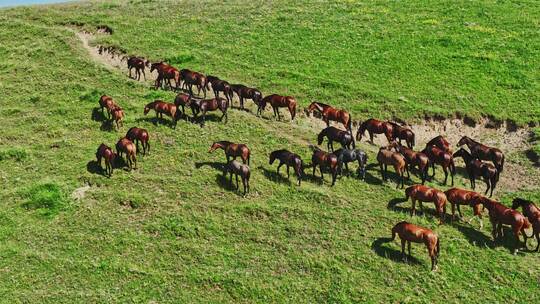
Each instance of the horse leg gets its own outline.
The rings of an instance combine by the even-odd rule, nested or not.
[[[385,177],[384,168],[383,170],[384,166],[381,162],[379,165],[380,165],[380,169],[383,182],[385,181]]]
[[[411,216],[414,216],[416,212],[416,199],[413,197],[411,197],[412,204],[411,211]]]
[[[537,247],[536,247],[535,251],[538,252],[540,248],[540,232],[536,232],[535,236],[536,236],[537,243]]]
[[[281,167],[284,163],[282,162],[281,161],[277,168],[277,172],[279,175],[279,171]]]
[[[313,175],[315,178],[316,174],[315,176],[316,170],[316,165],[314,162],[312,166],[313,166]]]
[[[287,177],[290,178],[290,167],[287,163]]]
[[[447,183],[448,173],[447,167],[443,166],[442,166],[445,176],[444,185],[448,184]]]
[[[402,260],[406,261],[407,259],[406,260],[405,249],[406,241],[405,239],[401,239],[402,255]]]
[[[408,251],[409,258],[410,257],[412,257],[411,250],[411,243],[409,240],[407,243]]]
[[[235,175],[236,183],[236,188],[239,189],[239,185],[238,174]]]

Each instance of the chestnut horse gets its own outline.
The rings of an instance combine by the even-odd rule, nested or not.
[[[330,121],[335,121],[343,124],[346,129],[352,134],[352,118],[350,114],[345,110],[337,109],[329,105],[323,103],[317,102],[313,102],[309,105],[308,110],[310,113],[316,110],[319,111],[322,116],[323,121],[326,123],[327,127],[330,126]]]
[[[212,89],[216,98],[219,98],[219,92],[223,92],[228,103],[232,103],[233,93],[233,91],[230,84],[226,81],[222,80],[217,77],[213,76],[207,76],[207,82],[208,82],[212,85]]]
[[[408,148],[411,149],[414,147],[415,143],[415,135],[411,129],[400,125],[394,122],[389,122],[392,126],[392,138],[393,140],[397,140],[401,145],[401,140],[405,140],[406,143]]]
[[[212,153],[217,149],[223,149],[228,163],[231,158],[235,159],[238,157],[242,158],[243,163],[247,163],[249,166],[250,160],[250,151],[248,147],[244,144],[238,144],[227,141],[218,141],[213,143],[208,152],[208,153]]]
[[[150,110],[154,110],[156,113],[156,118],[163,118],[163,114],[167,114],[166,115],[171,117],[172,119],[171,125],[174,129],[176,127],[177,119],[177,109],[176,105],[172,103],[168,103],[160,100],[156,100],[152,102],[147,104],[144,109],[144,115],[147,115]]]
[[[244,99],[251,99],[258,106],[260,103],[262,99],[262,94],[259,90],[255,88],[251,88],[241,84],[233,84],[234,85],[231,85],[232,90],[236,93],[240,101],[240,108],[244,110]]]
[[[406,259],[405,250],[405,246],[407,242],[409,256],[411,256],[411,242],[420,243],[424,243],[428,249],[428,253],[431,259],[431,263],[432,265],[431,269],[432,271],[437,269],[438,259],[440,251],[440,242],[438,237],[432,230],[425,228],[410,223],[403,221],[394,226],[392,229],[392,240],[395,240],[396,233],[401,238],[402,255],[403,259]]]
[[[105,174],[109,176],[109,177],[112,176],[113,170],[113,163],[117,155],[111,148],[106,145],[102,143],[98,148],[96,152],[96,155],[97,161],[100,167],[102,166],[102,159],[105,159]]]
[[[187,118],[186,114],[185,113],[185,108],[186,106],[190,106],[191,98],[191,96],[187,94],[183,93],[179,93],[175,98],[175,102],[174,103],[177,107],[177,108],[181,106],[182,108],[182,115]]]
[[[444,192],[434,188],[428,186],[422,185],[414,185],[409,187],[405,191],[407,201],[410,197],[412,201],[411,216],[414,216],[416,211],[416,201],[418,201],[420,209],[422,209],[422,202],[434,202],[438,214],[439,220],[439,224],[442,224],[444,218],[446,214],[446,206],[447,198]]]
[[[494,165],[489,163],[483,162],[473,157],[469,152],[462,148],[461,147],[458,151],[453,154],[453,157],[462,157],[464,161],[466,166],[466,170],[471,184],[471,188],[475,190],[476,183],[475,182],[477,177],[482,177],[487,186],[484,196],[491,190],[490,197],[492,197],[493,191],[497,184],[499,176],[498,172]]]
[[[394,141],[388,146],[393,148],[402,155],[404,156],[407,165],[406,170],[408,179],[410,179],[410,172],[414,167],[418,167],[422,183],[424,185],[428,175],[428,171],[430,162],[429,161],[429,157],[425,154],[421,152],[417,152],[410,148],[408,148],[402,145],[398,142]]]
[[[349,170],[348,165],[349,162],[358,161],[358,175],[363,179],[365,179],[366,170],[366,166],[368,158],[367,154],[363,151],[358,149],[348,149],[342,148],[333,152],[338,158],[338,173],[342,175],[343,169],[342,171],[343,163],[347,171]]]
[[[453,186],[454,184],[455,166],[452,153],[441,149],[436,146],[432,145],[427,147],[421,152],[428,156],[430,162],[432,167],[433,172],[432,177],[436,176],[435,175],[435,163],[441,166],[444,172],[445,176],[444,185],[446,185],[448,177],[449,172],[451,176],[451,185]]]
[[[373,143],[373,134],[384,134],[389,142],[392,142],[393,128],[392,124],[388,122],[384,122],[376,119],[371,118],[363,122],[362,123],[359,128],[356,135],[356,140],[360,141],[366,130],[368,131],[370,138],[371,143]]]
[[[150,151],[149,136],[149,135],[146,129],[135,127],[133,127],[128,130],[126,134],[126,138],[136,143],[137,151],[137,152],[140,151],[139,146],[139,142],[141,142],[143,150],[143,156],[148,152]]]
[[[295,98],[291,96],[285,96],[274,94],[267,96],[263,98],[259,104],[258,114],[265,110],[266,104],[269,103],[272,107],[274,114],[275,118],[277,115],[278,120],[282,120],[279,112],[279,108],[284,107],[288,108],[291,115],[291,120],[294,120],[296,113],[297,102]]]
[[[229,180],[232,185],[232,175],[235,174],[236,184],[236,188],[239,189],[238,175],[242,178],[243,190],[244,197],[248,191],[249,193],[249,188],[250,170],[249,166],[241,163],[235,160],[231,160],[226,164],[223,173],[226,178],[227,173],[230,173],[230,178]]]
[[[228,106],[228,102],[223,98],[213,98],[215,99],[195,100],[190,103],[190,106],[195,120],[200,112],[202,114],[202,118],[201,127],[203,127],[205,123],[206,115],[207,111],[214,111],[219,110],[223,113],[220,119],[222,122],[224,117],[227,124],[228,118],[227,112]]]
[[[106,95],[102,95],[98,101],[103,115],[104,117],[104,109],[107,109],[108,114],[108,118],[110,118],[111,114],[111,111],[116,105],[112,97]]]
[[[444,136],[440,135],[439,135],[430,140],[426,145],[426,147],[431,146],[435,146],[442,150],[447,151],[445,152],[453,153],[452,148],[451,150],[450,144]]]
[[[470,151],[472,156],[480,160],[492,161],[496,168],[498,173],[502,173],[504,165],[505,157],[503,153],[500,149],[495,148],[484,145],[466,136],[463,136],[458,143],[458,146],[467,145]]]
[[[512,209],[516,210],[517,208],[522,207],[523,213],[528,219],[532,225],[533,229],[533,235],[531,238],[535,235],[537,242],[537,246],[535,250],[537,253],[540,249],[540,209],[532,201],[526,200],[519,198],[515,198],[512,205]]]
[[[182,78],[184,82],[184,86],[187,86],[190,95],[193,96],[193,92],[192,88],[194,84],[197,87],[198,91],[197,95],[200,95],[201,90],[202,90],[204,94],[204,98],[206,98],[206,92],[208,88],[208,82],[206,78],[207,77],[202,74],[188,69],[182,69],[181,71],[180,69],[181,78]]]
[[[137,151],[135,144],[130,140],[128,138],[124,137],[119,140],[116,145],[116,149],[118,156],[122,157],[122,153],[126,153],[126,157],[127,163],[131,170],[134,164],[134,169],[138,168],[137,167],[136,153]]]
[[[321,181],[324,182],[323,169],[327,167],[330,171],[332,176],[332,182],[331,186],[335,185],[336,178],[338,170],[338,159],[336,155],[323,151],[317,148],[315,148],[313,152],[312,157],[313,176],[316,177],[316,168],[318,165],[321,173]]]
[[[276,159],[280,160],[277,168],[277,172],[279,175],[279,170],[282,165],[286,165],[287,169],[287,177],[290,178],[289,170],[292,166],[298,178],[298,186],[300,186],[302,177],[304,173],[303,172],[303,163],[301,158],[296,154],[284,149],[271,152],[269,159],[269,163],[271,166]]]
[[[352,134],[347,131],[341,130],[332,126],[331,126],[322,130],[318,135],[318,145],[321,145],[323,143],[325,136],[328,140],[327,147],[329,151],[334,151],[333,142],[336,141],[341,143],[342,147],[349,149],[351,149],[351,143],[353,148],[355,148],[355,145]]]
[[[143,74],[144,78],[145,81],[146,79],[145,72],[145,68],[147,64],[143,58],[135,57],[137,56],[132,56],[127,59],[127,65],[129,72],[129,77],[132,78],[132,69],[135,69],[135,77],[132,79],[140,80],[141,73]]]
[[[400,153],[392,151],[384,147],[381,147],[377,155],[377,159],[380,169],[383,181],[386,181],[387,167],[388,165],[392,165],[394,167],[395,171],[399,178],[397,181],[397,185],[396,188],[400,188],[400,183],[402,188],[404,187],[404,172],[406,169],[406,162],[404,158]]]
[[[478,216],[480,224],[480,229],[484,228],[483,227],[482,214],[483,208],[481,204],[475,204],[475,199],[481,194],[475,193],[477,192],[456,188],[451,188],[444,192],[446,196],[448,201],[451,205],[452,213],[452,221],[455,217],[455,210],[457,209],[459,217],[463,217],[463,216],[460,210],[460,205],[467,205],[473,208],[473,217],[467,222],[470,223],[474,217],[474,216]]]
[[[115,104],[111,110],[111,120],[115,122],[116,124],[116,129],[118,130],[120,127],[121,124],[123,127],[124,112],[122,108],[116,105]]]
[[[180,73],[177,69],[172,66],[162,62],[161,62],[151,64],[150,73],[157,69],[158,76],[155,83],[155,87],[156,89],[162,86],[162,81],[164,81],[168,84],[170,89],[173,90],[173,86],[172,85],[171,80],[175,80],[175,89],[178,89],[181,79]]]

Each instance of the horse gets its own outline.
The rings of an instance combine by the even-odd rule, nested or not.
[[[162,101],[163,100],[156,100],[152,102],[147,104],[144,109],[144,115],[147,115],[150,110],[154,110],[156,113],[156,118],[163,118],[163,114],[167,114],[166,115],[171,117],[172,118],[171,127],[175,128],[176,127],[177,119],[177,108],[175,104]]]
[[[439,224],[442,224],[446,214],[446,206],[447,198],[444,192],[434,188],[428,186],[422,185],[414,185],[409,187],[405,190],[406,200],[410,197],[412,201],[411,216],[414,216],[416,211],[416,201],[418,201],[420,209],[422,209],[422,202],[434,202],[438,214],[439,220]]]
[[[481,204],[488,210],[491,224],[492,224],[492,235],[495,241],[497,237],[503,236],[503,225],[511,225],[516,242],[515,250],[517,251],[520,243],[519,234],[521,232],[525,240],[525,248],[527,237],[525,230],[531,227],[531,225],[527,218],[519,212],[504,205],[498,202],[482,196],[477,196],[474,200],[474,204]]]
[[[334,151],[333,144],[334,141],[340,142],[342,146],[348,149],[354,148],[355,148],[353,137],[348,131],[344,131],[334,127],[330,126],[322,130],[318,135],[318,145],[321,145],[323,143],[325,136],[328,140],[327,147],[329,151]]]
[[[384,147],[381,147],[377,155],[377,159],[380,169],[383,181],[386,181],[387,165],[392,165],[394,168],[396,173],[399,177],[396,188],[400,188],[400,183],[402,188],[404,187],[404,172],[406,168],[406,162],[404,158],[400,153],[392,151]]]
[[[104,109],[107,109],[108,114],[108,118],[110,118],[111,114],[110,112],[114,107],[116,105],[112,97],[106,95],[102,95],[98,101],[103,115],[104,117]]]
[[[145,71],[145,67],[147,66],[147,62],[142,58],[136,57],[137,56],[132,56],[127,59],[127,65],[129,72],[129,77],[132,78],[132,73],[132,69],[135,69],[135,76],[133,79],[139,80],[140,82],[141,71],[144,77],[144,80],[146,80]]]
[[[151,63],[150,73],[157,69],[158,76],[155,83],[155,87],[156,89],[162,86],[161,80],[164,80],[168,84],[170,89],[173,90],[173,86],[172,85],[171,80],[175,80],[175,89],[178,89],[181,79],[180,71],[172,66],[162,62]]]
[[[363,179],[365,179],[366,170],[366,166],[368,158],[368,155],[364,151],[357,149],[349,149],[341,148],[333,152],[338,158],[338,170],[339,174],[342,174],[342,168],[344,164],[347,171],[349,170],[348,165],[349,162],[358,161],[359,166],[357,170],[359,175]]]
[[[277,150],[270,153],[269,162],[271,166],[276,159],[280,160],[277,168],[277,172],[279,175],[279,170],[282,165],[286,165],[287,169],[287,178],[290,178],[289,170],[292,166],[298,178],[298,186],[302,185],[301,184],[301,180],[303,175],[303,164],[302,160],[299,155],[293,153],[287,150],[283,149],[281,150]]]
[[[243,190],[244,197],[248,191],[249,193],[249,188],[250,170],[249,166],[241,163],[235,160],[230,160],[226,165],[223,174],[225,178],[227,173],[230,173],[230,182],[232,185],[232,175],[235,174],[236,184],[236,188],[239,189],[238,175],[242,178]]]
[[[428,156],[430,162],[432,167],[433,172],[432,177],[436,176],[435,175],[435,163],[441,166],[444,172],[445,176],[444,185],[446,185],[448,177],[449,172],[451,176],[451,185],[453,186],[454,184],[455,166],[452,153],[448,151],[443,150],[436,146],[431,145],[422,150],[421,152]]]
[[[438,237],[432,230],[425,228],[410,223],[403,221],[394,226],[392,229],[392,241],[395,240],[396,233],[401,238],[402,255],[403,259],[406,259],[405,250],[405,246],[407,242],[408,246],[408,251],[410,257],[411,255],[411,242],[420,243],[424,243],[428,249],[428,253],[431,259],[431,270],[433,271],[437,269],[438,260],[440,251],[440,242]]]
[[[182,108],[182,114],[185,118],[186,116],[185,111],[185,107],[190,105],[191,101],[191,95],[190,95],[183,93],[179,93],[175,98],[174,104],[175,104],[177,108],[181,106]]]
[[[308,111],[311,112],[317,110],[322,116],[323,121],[326,123],[327,127],[330,126],[330,121],[335,121],[343,124],[346,129],[352,134],[352,118],[350,114],[346,111],[341,109],[337,109],[329,105],[323,103],[317,102],[313,102],[308,106]]]
[[[192,87],[194,85],[197,87],[198,91],[197,95],[200,95],[201,90],[202,90],[204,94],[204,98],[206,98],[206,92],[208,88],[208,82],[206,76],[200,73],[192,71],[188,69],[181,69],[180,72],[181,77],[184,81],[184,86],[188,87],[190,96],[193,96],[193,92]]]
[[[230,84],[226,81],[222,80],[217,77],[213,76],[207,76],[207,81],[212,85],[212,89],[216,98],[219,98],[219,92],[223,92],[228,103],[232,103],[233,93],[233,91]]]
[[[471,187],[474,191],[476,186],[475,182],[477,177],[482,177],[487,186],[486,190],[484,194],[485,196],[491,189],[490,196],[492,198],[493,191],[497,184],[499,177],[498,172],[494,165],[484,162],[473,157],[469,152],[462,148],[453,154],[453,157],[462,157],[464,161],[466,166],[466,170],[471,184]]]
[[[502,173],[504,165],[505,157],[503,153],[500,149],[495,148],[484,145],[464,135],[458,142],[458,147],[465,145],[469,148],[472,156],[480,160],[492,161],[498,173]]]
[[[135,144],[132,141],[125,137],[124,137],[120,139],[119,140],[116,145],[116,151],[118,155],[118,156],[122,157],[122,153],[126,153],[126,158],[129,168],[132,169],[133,164],[135,170],[137,167],[136,153],[137,151]]]
[[[96,155],[97,161],[100,167],[102,166],[102,159],[105,159],[105,174],[108,174],[109,177],[112,176],[113,170],[113,163],[117,155],[111,148],[106,145],[102,143],[98,148],[96,152]]]
[[[356,135],[356,138],[359,142],[366,130],[368,131],[370,138],[371,143],[373,143],[373,134],[384,134],[389,142],[392,142],[393,126],[389,122],[385,122],[375,119],[371,118],[363,122],[362,123],[359,128]]]
[[[440,135],[439,135],[430,140],[426,145],[426,147],[431,146],[435,146],[444,151],[449,153],[453,153],[452,149],[450,148],[450,144],[444,136]]]
[[[540,209],[532,201],[526,200],[519,198],[514,198],[511,208],[515,210],[520,207],[522,207],[523,213],[528,219],[528,220],[532,225],[533,231],[533,235],[529,237],[535,236],[537,241],[537,246],[535,250],[537,253],[540,249]]]
[[[150,152],[149,135],[146,129],[135,127],[131,127],[127,132],[125,137],[132,141],[136,143],[137,152],[140,151],[139,146],[139,142],[141,142],[143,150],[143,156],[145,156],[147,151]]]
[[[414,147],[415,143],[415,135],[411,129],[400,125],[394,122],[389,122],[392,126],[392,138],[393,140],[397,140],[401,145],[401,140],[405,140],[406,143],[408,148],[411,149]]]
[[[473,211],[473,217],[467,222],[470,223],[475,216],[478,216],[480,224],[480,229],[484,228],[483,227],[482,214],[483,208],[481,204],[475,204],[474,201],[479,194],[473,191],[466,190],[457,188],[451,188],[444,192],[446,196],[448,201],[451,205],[452,211],[452,221],[455,217],[455,213],[456,207],[460,217],[463,217],[460,209],[460,205],[468,205],[472,207]]]
[[[122,108],[116,105],[111,109],[111,120],[115,122],[117,130],[121,127],[119,126],[122,125],[123,127],[124,112]]]
[[[291,96],[285,96],[274,94],[267,96],[263,98],[259,104],[259,108],[257,112],[258,114],[265,110],[266,104],[269,103],[272,107],[274,114],[275,118],[277,115],[278,120],[282,120],[279,112],[279,108],[284,107],[288,108],[291,115],[291,120],[294,120],[296,113],[297,102],[295,98]]]
[[[251,99],[257,105],[259,105],[262,99],[262,94],[259,90],[255,88],[251,88],[241,84],[234,84],[230,86],[234,93],[236,93],[240,101],[240,108],[244,110],[244,99]]]
[[[199,113],[202,113],[202,118],[201,127],[203,127],[205,123],[206,115],[207,111],[214,111],[219,110],[223,113],[220,119],[222,122],[224,117],[227,124],[228,118],[227,112],[228,106],[228,102],[223,98],[217,97],[219,98],[200,100],[195,100],[190,103],[190,105],[193,115],[194,119],[196,119]]]
[[[410,148],[403,146],[400,142],[393,141],[388,147],[392,147],[404,157],[406,162],[406,167],[407,177],[410,181],[410,175],[409,171],[413,168],[417,166],[420,173],[421,183],[424,184],[428,176],[428,171],[430,162],[429,157],[425,154],[421,152],[417,152]]]
[[[235,158],[240,157],[244,163],[250,164],[250,151],[248,147],[244,144],[238,144],[227,141],[218,141],[213,143],[208,152],[211,153],[220,148],[224,150],[227,161],[228,163],[230,158],[237,159]]]
[[[332,177],[332,182],[331,186],[335,185],[336,178],[338,170],[338,159],[336,155],[323,151],[317,148],[315,148],[313,152],[312,157],[313,176],[316,177],[315,172],[316,174],[316,168],[318,165],[321,173],[321,180],[323,183],[324,179],[323,172],[323,168],[327,168],[330,170]]]

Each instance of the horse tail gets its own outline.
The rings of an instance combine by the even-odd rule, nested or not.
[[[501,169],[497,171],[500,172],[498,171],[502,172],[503,170],[505,159],[505,157],[503,153],[502,155],[501,163],[500,168]]]
[[[415,144],[415,133],[411,131],[412,135],[412,145],[414,148]]]
[[[440,252],[440,239],[441,238],[437,237],[436,248],[436,256],[438,259]]]
[[[297,105],[296,101],[292,102],[291,103],[290,109],[291,115],[291,120],[295,120],[294,119],[296,115],[296,109]]]

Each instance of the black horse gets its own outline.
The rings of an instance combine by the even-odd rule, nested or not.
[[[328,140],[327,146],[329,151],[334,151],[333,144],[334,141],[340,142],[343,148],[351,149],[351,144],[353,149],[355,148],[355,144],[352,136],[350,132],[346,131],[331,126],[322,130],[318,135],[318,145],[321,145],[326,137]]]
[[[343,165],[345,165],[346,170],[349,171],[348,164],[350,162],[358,161],[359,166],[357,170],[358,175],[363,179],[365,179],[366,169],[367,162],[368,158],[367,154],[363,151],[359,149],[347,149],[341,148],[333,152],[338,158],[338,174],[342,174],[343,170],[342,169]]]
[[[283,149],[282,150],[278,150],[271,152],[269,160],[269,164],[272,165],[277,158],[280,162],[277,168],[277,172],[279,175],[279,170],[282,165],[287,165],[287,177],[290,178],[290,167],[294,167],[293,168],[298,179],[298,184],[300,187],[302,175],[304,175],[303,170],[303,164],[302,160],[299,155],[293,153],[287,150]]]

